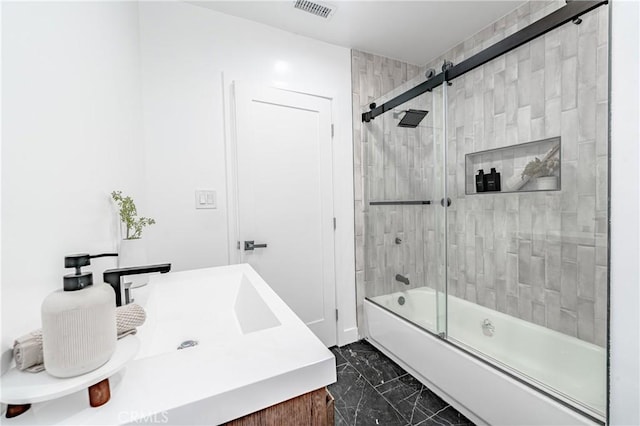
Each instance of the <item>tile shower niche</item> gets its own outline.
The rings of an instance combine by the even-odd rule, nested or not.
[[[466,154],[465,159],[465,191],[467,195],[505,193],[536,191],[556,191],[561,189],[561,141],[560,137],[546,139]],[[481,169],[484,174],[484,179],[478,176]],[[499,185],[495,182],[497,173],[499,176]]]

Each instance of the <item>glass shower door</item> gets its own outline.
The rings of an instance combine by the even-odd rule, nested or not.
[[[445,210],[441,204],[444,194],[443,166],[442,161],[444,153],[443,104],[442,87],[422,95],[364,124],[363,181],[364,191],[364,263],[366,299],[431,333],[438,334],[446,333],[445,236],[444,232]],[[388,99],[401,92],[404,87],[384,96]],[[409,82],[406,87],[412,87],[416,82]],[[384,99],[376,101],[382,105]]]
[[[447,179],[448,169],[447,164],[448,160],[447,131],[446,125],[447,121],[447,83],[433,89],[432,94],[434,109],[433,141],[434,145],[434,159],[433,163],[434,169],[433,184],[434,198],[433,213],[435,225],[435,240],[433,256],[426,257],[425,262],[434,264],[436,281],[439,285],[436,292],[437,300],[437,315],[438,335],[445,338],[448,333],[448,262],[447,249],[449,236],[447,232],[449,215],[448,210],[450,206],[450,198],[448,194]]]
[[[609,143],[608,138],[608,7],[602,7],[582,15],[582,24],[568,23],[402,105],[364,124],[363,180],[364,228],[364,290],[367,300],[444,339],[477,359],[602,423],[606,417],[608,274]],[[376,101],[378,106],[424,81],[422,75]]]
[[[446,218],[447,339],[463,349],[519,379],[599,420],[604,419],[606,406],[606,324],[608,252],[608,161],[606,71],[606,6],[584,15],[581,27],[569,23],[452,81],[445,89],[446,139],[446,195],[452,199]],[[557,42],[578,40],[579,54],[563,53]],[[546,61],[533,65],[534,48],[546,52]],[[573,73],[557,73],[558,68],[578,63]],[[596,57],[604,65],[596,70]]]

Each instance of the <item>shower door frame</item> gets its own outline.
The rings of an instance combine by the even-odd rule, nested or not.
[[[559,9],[497,43],[454,66],[445,61],[442,72],[432,77],[426,81],[378,106],[375,102],[370,105],[370,110],[362,113],[362,121],[367,123],[379,116],[439,86],[443,85],[443,150],[441,159],[444,171],[442,192],[444,196],[442,205],[445,209],[444,220],[444,253],[445,257],[444,274],[444,301],[442,306],[439,300],[436,304],[438,311],[436,333],[409,321],[387,308],[366,297],[370,302],[434,336],[484,364],[488,365],[509,377],[543,394],[570,409],[597,423],[602,423],[601,419],[591,414],[582,403],[574,404],[570,403],[571,398],[546,386],[541,386],[539,382],[527,380],[509,366],[494,362],[448,339],[447,314],[448,284],[448,216],[444,200],[448,200],[447,181],[447,88],[452,80],[492,60],[561,26],[578,18],[582,15],[608,3],[604,1],[589,1],[571,2]],[[609,341],[608,336],[605,350],[607,355],[606,376],[605,409],[603,416],[605,423],[609,420],[609,353]],[[607,278],[607,311],[609,316],[610,239],[611,235],[609,222],[607,236],[608,273]],[[440,309],[444,310],[444,325],[440,325]],[[608,171],[608,194],[610,194],[610,177],[611,171],[609,166]],[[606,332],[609,337],[609,318],[607,318]],[[607,203],[608,216],[610,219],[610,199]],[[608,139],[609,155],[610,159],[610,139]],[[437,208],[437,201],[430,203]],[[609,85],[609,106],[610,104],[610,83]],[[436,287],[436,294],[441,291]]]
[[[361,113],[362,122],[368,122],[376,117],[401,105],[414,98],[432,90],[439,86],[465,74],[470,71],[527,43],[565,24],[578,18],[582,15],[601,6],[608,4],[608,0],[585,0],[568,2],[566,5],[489,47],[472,56],[456,65],[445,62],[442,68],[442,72],[430,78],[426,81],[378,106],[374,102],[370,106],[370,111]]]

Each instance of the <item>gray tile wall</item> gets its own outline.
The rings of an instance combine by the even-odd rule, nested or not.
[[[606,343],[607,270],[608,130],[608,9],[606,5],[584,16],[582,25],[567,24],[455,80],[447,89],[448,192],[453,201],[448,213],[448,284],[450,294],[602,346]],[[442,240],[435,211],[413,207],[379,209],[365,206],[368,198],[434,197],[435,192],[428,184],[439,175],[433,167],[433,146],[439,139],[436,111],[427,115],[426,127],[409,132],[397,130],[388,112],[363,128],[360,117],[364,107],[395,87],[394,95],[424,79],[418,76],[414,82],[404,83],[423,69],[356,51],[352,55],[353,73],[356,204],[356,264],[359,323],[364,295],[373,296],[407,288],[392,279],[396,272],[411,276],[412,286],[437,285],[441,272],[438,246]],[[466,153],[556,136],[562,136],[562,191],[518,194],[464,195],[464,157]],[[430,63],[438,70],[444,58],[457,63],[562,6],[564,1],[529,2]],[[436,91],[411,107],[432,109]],[[396,236],[404,237],[401,245],[394,244]]]
[[[365,202],[365,193],[369,200],[369,191],[383,191],[378,197],[382,198],[385,185],[391,185],[392,180],[387,173],[388,183],[372,177],[372,168],[383,169],[384,129],[382,120],[372,121],[370,126],[366,131],[361,120],[361,113],[367,105],[393,90],[400,91],[404,83],[417,76],[421,70],[417,66],[363,52],[352,50],[352,83],[353,97],[355,216],[357,313],[359,330],[363,330],[363,301],[367,293],[371,296],[388,292],[385,285],[393,281],[390,277],[395,269],[391,267],[391,256],[399,260],[408,256],[398,253],[407,245],[394,247],[396,236],[407,238],[397,232],[391,232],[391,219],[397,219],[401,214],[394,210],[374,210],[372,219],[367,216],[366,222],[369,229],[365,232],[365,211],[369,215],[369,208]],[[401,171],[401,165],[406,167],[406,164],[391,162],[387,159],[387,170],[391,172]],[[420,184],[420,179],[406,179],[414,183]],[[413,137],[412,143],[419,143],[422,139]],[[365,234],[368,239],[365,254]],[[378,275],[378,282],[374,283],[374,275]],[[397,185],[402,189],[408,185]],[[415,158],[413,151],[410,158]],[[386,225],[388,232],[383,232]],[[379,277],[386,276],[386,280]]]

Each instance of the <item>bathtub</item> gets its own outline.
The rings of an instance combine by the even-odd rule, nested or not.
[[[603,348],[452,296],[447,299],[448,320],[447,341],[435,336],[437,316],[436,291],[424,287],[365,299],[366,332],[368,340],[417,377],[475,422],[489,424],[539,424],[543,425],[566,424],[597,424],[603,422],[606,403],[606,352]]]

